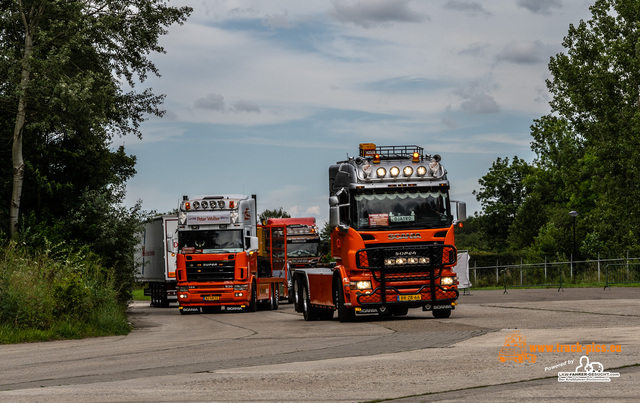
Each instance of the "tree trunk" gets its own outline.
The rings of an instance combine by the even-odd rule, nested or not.
[[[13,163],[13,183],[10,210],[10,235],[12,238],[17,234],[19,215],[20,203],[23,185],[25,167],[23,156],[23,131],[26,117],[27,99],[27,92],[30,76],[30,60],[32,51],[33,41],[29,30],[26,30],[25,41],[25,46],[22,64],[22,72],[18,108],[14,130],[13,137],[12,159]]]

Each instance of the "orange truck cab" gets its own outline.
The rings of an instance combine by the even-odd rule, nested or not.
[[[340,322],[352,320],[356,314],[406,315],[411,307],[430,311],[437,318],[448,318],[455,307],[458,296],[456,273],[452,270],[457,258],[454,237],[454,227],[466,219],[466,206],[464,202],[450,200],[447,173],[441,162],[441,156],[426,154],[421,146],[379,146],[367,143],[360,145],[359,155],[337,163],[329,168],[331,251],[336,266],[296,269],[293,274],[294,301],[296,311],[302,312],[306,320],[329,319],[337,311]]]
[[[177,253],[176,266],[176,289],[180,312],[185,313],[228,311],[255,311],[259,304],[269,309],[277,309],[279,284],[285,280],[278,278],[274,278],[271,272],[259,273],[257,260],[258,250],[256,202],[255,196],[250,197],[243,195],[210,195],[193,197],[184,196],[179,206],[177,235],[173,242]]]

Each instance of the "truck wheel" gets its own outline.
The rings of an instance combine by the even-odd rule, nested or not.
[[[439,309],[437,310],[433,310],[432,313],[434,318],[449,318],[451,315],[451,309]]]
[[[292,295],[294,306],[294,310],[297,312],[302,312],[300,301],[301,301],[300,292],[301,292],[300,281],[301,281],[299,277],[296,277],[293,283],[293,290]]]
[[[334,286],[334,304],[336,305],[338,313],[338,318],[340,322],[352,322],[355,318],[355,310],[351,308],[347,308],[344,304],[345,304],[344,290],[339,278],[336,278]]]
[[[167,293],[166,285],[164,285],[160,287],[160,302],[159,300],[160,307],[165,308],[169,308],[170,304]]]
[[[151,297],[151,306],[153,307],[157,307],[157,290],[156,283],[150,283],[149,285]]]
[[[256,312],[257,310],[257,289],[256,284],[254,281],[251,286],[251,301],[250,299],[249,305],[247,309],[248,312]]]
[[[295,302],[294,291],[294,285],[291,286],[293,287],[288,288],[288,292],[287,299],[290,304]]]
[[[307,284],[302,284],[302,306],[304,319],[307,321],[313,321],[318,320],[319,317],[317,309],[311,306],[308,288]]]
[[[270,307],[271,310],[277,310],[279,306],[279,285],[274,283],[272,286],[272,291]]]

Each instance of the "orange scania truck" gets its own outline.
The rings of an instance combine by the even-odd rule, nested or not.
[[[172,240],[177,253],[176,272],[176,289],[180,313],[186,313],[228,311],[255,311],[260,304],[268,309],[278,309],[279,291],[286,278],[274,274],[271,268],[265,271],[258,271],[258,254],[259,244],[257,232],[256,198],[243,195],[209,195],[193,197],[184,196],[178,211],[177,239]]]
[[[379,146],[368,143],[359,145],[359,155],[337,163],[329,168],[331,251],[336,266],[295,269],[293,273],[294,305],[297,312],[302,312],[306,320],[331,319],[335,310],[341,323],[353,320],[356,314],[406,315],[409,308],[421,308],[432,313],[435,318],[448,318],[455,307],[458,295],[456,274],[453,270],[457,257],[454,239],[454,227],[466,219],[466,206],[464,202],[450,200],[449,191],[450,185],[440,156],[425,153],[423,148],[415,145],[399,146]]]

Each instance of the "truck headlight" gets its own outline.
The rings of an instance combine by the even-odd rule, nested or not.
[[[186,286],[177,286],[176,288],[177,292],[188,292],[188,287]]]
[[[372,288],[371,281],[352,281],[351,283],[350,281],[350,286],[352,289],[363,290],[370,289]]]
[[[248,284],[237,284],[239,285],[234,285],[234,290],[237,291],[241,291],[248,290]]]
[[[442,277],[441,280],[441,285],[444,285],[449,286],[454,284],[456,279],[455,277]]]

